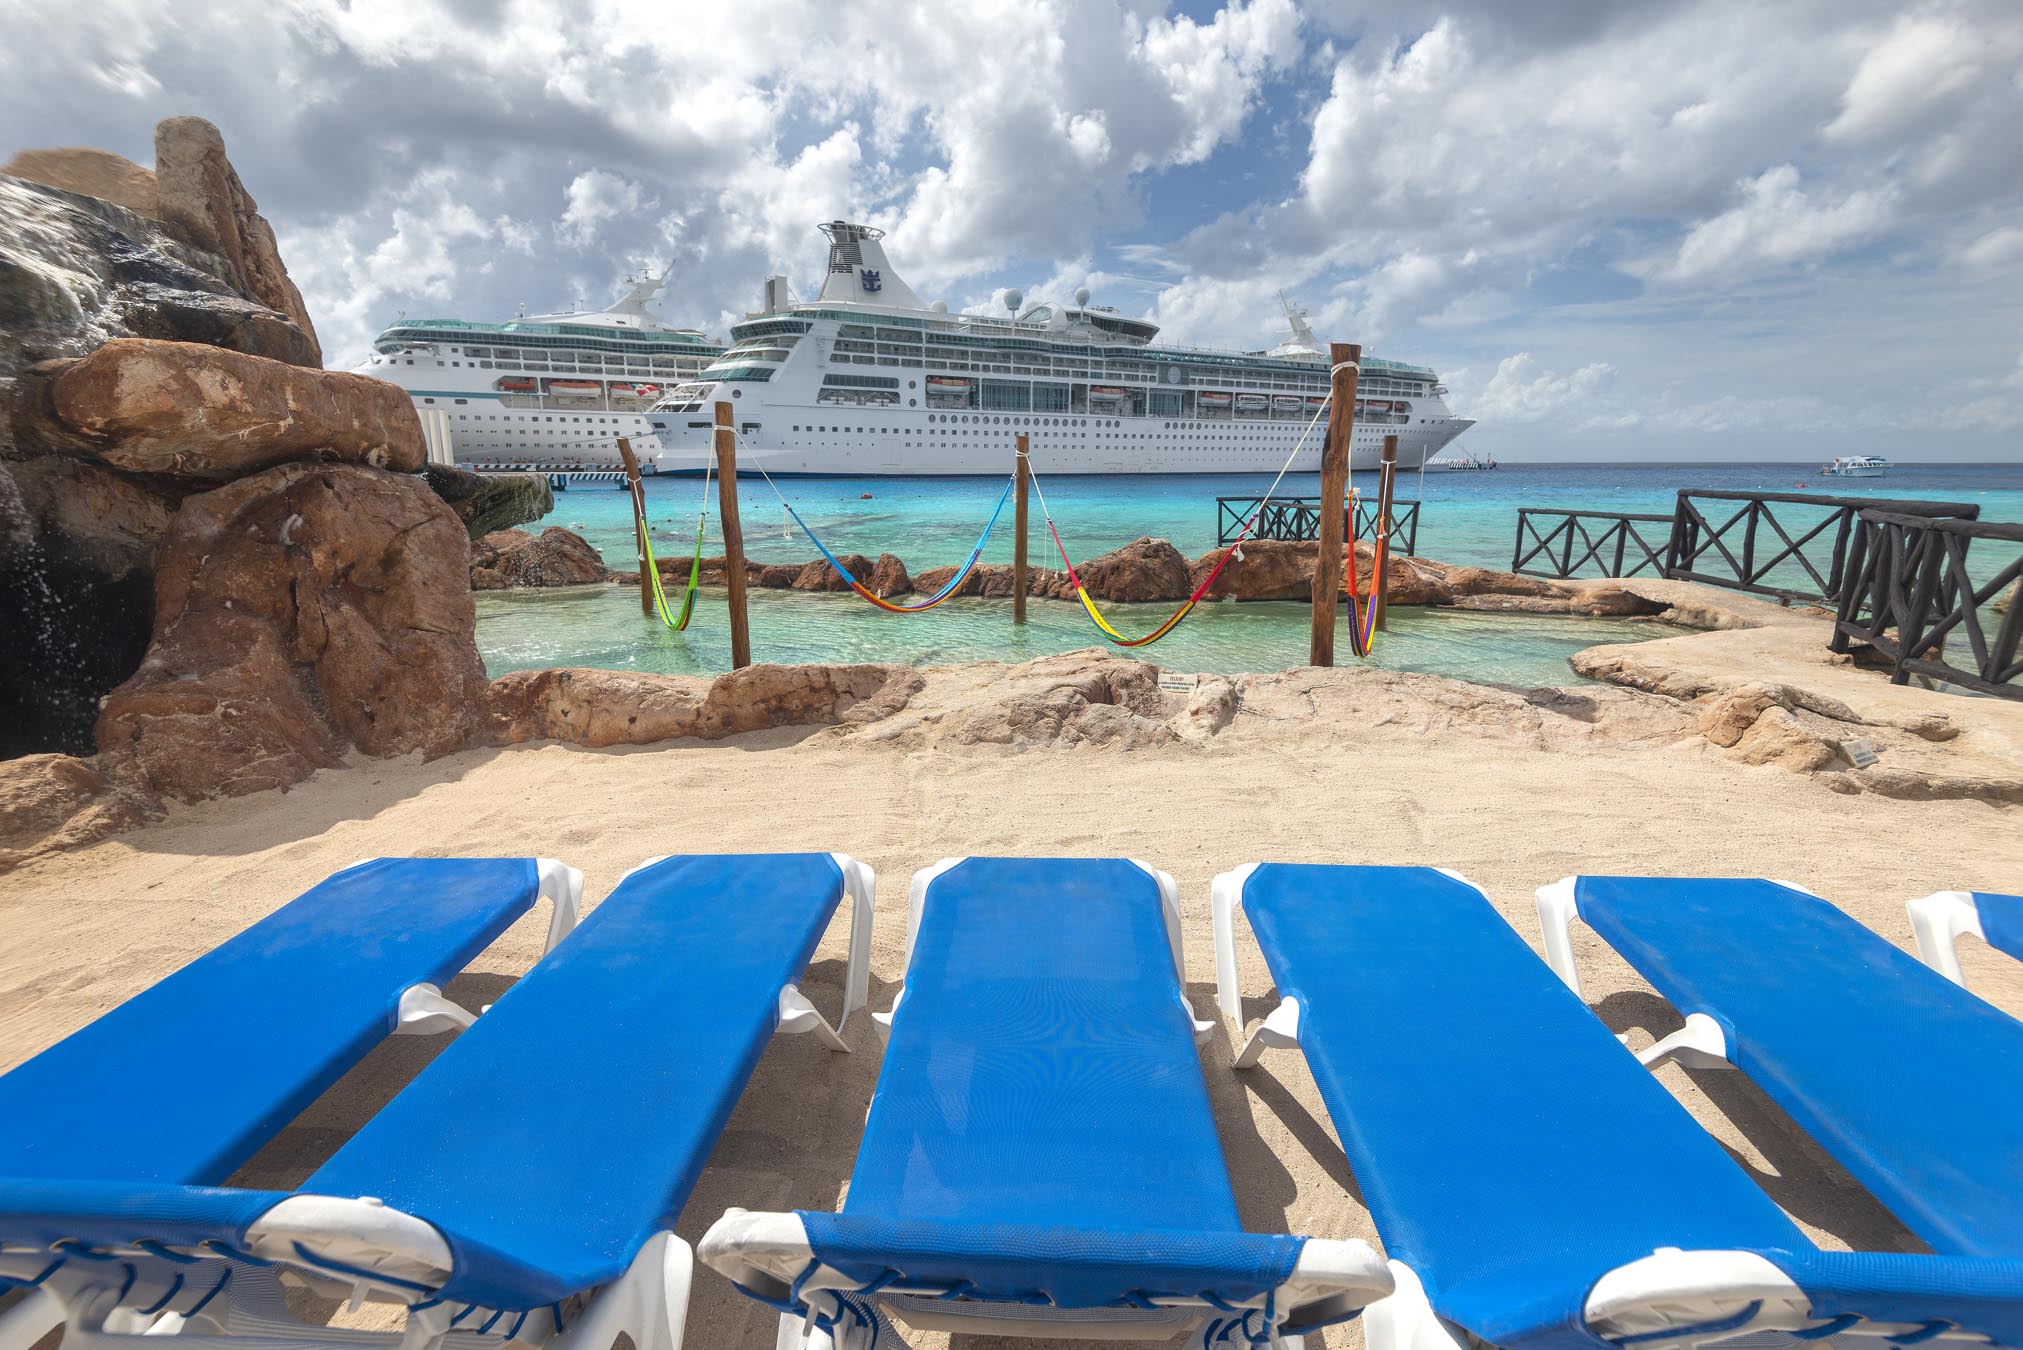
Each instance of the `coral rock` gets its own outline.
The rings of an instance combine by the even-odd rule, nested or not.
[[[892,553],[882,553],[873,567],[866,585],[876,595],[882,598],[896,597],[912,592],[914,587],[903,561]]]
[[[488,534],[538,520],[553,511],[553,493],[546,475],[534,473],[477,473],[441,464],[428,464],[423,471],[426,482],[462,520],[473,542]]]
[[[50,390],[54,415],[63,428],[78,436],[96,458],[126,471],[215,480],[231,479],[291,460],[316,459],[346,461],[412,473],[423,466],[424,450],[419,420],[405,391],[390,383],[347,373],[305,369],[282,362],[190,343],[118,338],[56,372]]]
[[[884,716],[897,709],[920,683],[920,675],[908,667],[885,665],[803,666],[754,665],[713,678],[588,669],[559,669],[513,672],[492,682],[486,695],[491,738],[497,744],[514,744],[534,740],[562,740],[593,747],[650,743],[675,738],[712,739],[775,727],[865,720],[864,711]]]
[[[382,756],[419,751],[432,757],[461,747],[480,725],[485,684],[474,641],[474,610],[464,575],[469,543],[453,512],[415,479],[355,466],[285,465],[186,499],[172,521],[157,572],[154,638],[139,671],[105,698],[97,728],[102,767],[120,781],[186,801],[285,786],[336,760],[347,747]]]
[[[85,147],[22,150],[0,168],[3,174],[103,200],[144,216],[154,217],[158,210],[155,173],[111,152]]]
[[[472,589],[485,590],[531,587],[553,587],[602,583],[612,576],[595,549],[580,536],[562,527],[550,527],[537,536],[516,529],[497,531],[478,540],[471,550],[470,576]]]
[[[316,352],[314,365],[322,364],[315,331],[300,294],[281,261],[274,233],[231,165],[218,129],[203,119],[184,115],[159,122],[155,135],[157,204],[162,219],[183,230],[191,242],[226,258],[240,289],[261,303],[289,317],[308,338]]]

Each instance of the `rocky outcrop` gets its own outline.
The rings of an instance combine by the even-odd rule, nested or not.
[[[1186,598],[1193,588],[1187,559],[1168,541],[1145,537],[1091,560],[1078,570],[1088,592],[1097,599],[1124,601],[1175,601]]]
[[[491,682],[486,699],[489,738],[498,745],[559,739],[591,747],[647,744],[677,738],[711,739],[779,727],[863,722],[891,716],[921,684],[923,678],[911,667],[869,664],[836,666],[752,666],[713,678],[661,675],[622,671],[562,669],[514,672]]]
[[[891,598],[905,595],[913,591],[913,584],[903,561],[892,553],[882,553],[875,563],[865,584],[873,593],[881,598]]]
[[[154,636],[140,670],[105,698],[97,727],[102,768],[123,785],[184,800],[288,786],[354,748],[373,755],[442,754],[462,746],[479,726],[485,681],[474,643],[474,611],[463,573],[468,541],[453,513],[416,479],[353,466],[284,465],[185,500],[171,523],[157,570]]]
[[[194,343],[115,338],[88,355],[54,368],[37,368],[33,383],[47,385],[47,407],[61,441],[104,463],[131,473],[225,481],[283,462],[312,459],[358,463],[410,473],[421,469],[425,455],[419,420],[405,391],[387,382],[346,373],[314,370]]]
[[[798,591],[820,592],[847,591],[851,589],[849,584],[825,558],[806,564],[792,580],[791,589]],[[873,564],[867,557],[856,554],[839,555],[837,560],[855,581],[866,582],[872,574]]]
[[[554,494],[546,476],[538,473],[500,472],[481,474],[451,466],[431,463],[424,467],[424,477],[430,488],[454,510],[473,542],[487,535],[541,519],[553,510]]]
[[[470,577],[473,590],[570,586],[603,583],[613,576],[595,549],[578,535],[562,527],[548,527],[538,537],[517,529],[494,532],[477,541],[471,549]]]
[[[287,316],[308,337],[315,354],[314,365],[322,365],[320,346],[302,298],[282,263],[274,234],[228,159],[218,128],[201,118],[186,116],[167,119],[157,125],[155,138],[157,206],[161,219],[182,230],[191,243],[225,257],[238,288],[260,303]]]
[[[153,813],[154,802],[112,784],[89,761],[60,754],[34,754],[0,761],[0,871],[7,870],[34,856],[96,841],[139,824]]]
[[[20,151],[0,168],[0,173],[107,202],[143,216],[158,217],[159,209],[155,173],[111,152],[85,146]]]

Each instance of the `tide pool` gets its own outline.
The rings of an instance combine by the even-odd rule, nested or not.
[[[1519,506],[1669,514],[1680,488],[1775,491],[1976,502],[1984,519],[2023,520],[2023,465],[1900,466],[1882,480],[1821,480],[1809,465],[1508,465],[1489,472],[1401,474],[1397,495],[1422,500],[1418,553],[1440,561],[1509,568]],[[1031,600],[1027,626],[1012,625],[1010,601],[958,599],[920,616],[886,614],[851,595],[751,590],[753,658],[771,662],[891,661],[922,664],[990,659],[1013,661],[1105,643],[1077,604]],[[607,587],[556,592],[480,593],[478,643],[490,673],[563,664],[676,673],[713,673],[730,668],[724,591],[703,590],[689,631],[676,635],[640,613],[635,590]],[[1002,490],[1003,482],[983,479],[782,479],[778,486],[810,526],[838,553],[896,553],[913,572],[964,560]],[[1565,658],[1585,646],[1663,636],[1675,631],[1646,621],[1490,614],[1399,608],[1372,664],[1521,687],[1578,683]],[[1043,486],[1064,540],[1077,564],[1144,535],[1167,538],[1192,557],[1215,547],[1217,496],[1255,496],[1269,485],[1265,475],[1046,478]],[[1201,605],[1172,635],[1137,654],[1175,669],[1222,673],[1277,669],[1305,662],[1309,608],[1296,602]],[[529,529],[561,524],[584,535],[616,569],[629,570],[635,557],[628,495],[608,488],[557,493],[555,512]],[[747,556],[761,562],[805,562],[817,556],[763,478],[739,478]],[[646,500],[658,556],[685,559],[691,549],[702,484],[696,479],[648,479]],[[1105,605],[1119,629],[1133,636],[1157,626],[1171,605]],[[1030,560],[1035,567],[1058,566],[1036,498],[1032,505]],[[1009,563],[1012,556],[1012,513],[1008,507],[984,553],[985,561]],[[1317,495],[1317,477],[1287,477],[1280,496]],[[713,500],[703,545],[708,555],[723,550]],[[1354,487],[1374,498],[1376,475],[1356,474]],[[1337,630],[1337,662],[1352,663],[1344,630]]]

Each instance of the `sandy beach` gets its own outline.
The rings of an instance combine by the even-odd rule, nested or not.
[[[880,879],[871,1007],[888,1007],[901,977],[905,887],[913,871],[949,855],[1129,855],[1173,872],[1182,887],[1189,992],[1201,1016],[1213,1015],[1208,883],[1216,872],[1252,860],[1445,865],[1467,874],[1537,949],[1533,888],[1571,872],[1774,875],[1815,889],[1906,950],[1905,899],[1943,888],[2015,889],[2023,857],[2014,808],[1971,800],[1914,801],[1840,792],[1776,766],[1739,766],[1702,741],[1537,745],[1451,720],[1241,717],[1212,740],[1155,745],[959,746],[839,727],[764,731],[708,744],[600,750],[550,744],[457,753],[433,762],[356,760],[288,791],[178,808],[155,825],[0,875],[0,1067],[11,1067],[343,866],[369,855],[524,853],[556,856],[582,869],[592,904],[645,856],[680,851],[842,850],[870,863]],[[679,1223],[692,1241],[728,1206],[830,1208],[842,1199],[881,1050],[867,1018],[855,1021],[847,1058],[795,1037],[771,1046]],[[1303,1061],[1282,1051],[1243,1075],[1227,1067],[1234,1028],[1223,1027],[1202,1053],[1245,1223],[1253,1229],[1377,1240]],[[1738,1077],[1665,1068],[1664,1081],[1806,1229],[1826,1245],[1915,1250],[1915,1241]],[[427,1060],[435,1044],[409,1039],[385,1045],[238,1174],[240,1185],[296,1183]],[[1640,1047],[1679,1019],[1593,937],[1582,932],[1584,969],[1602,1016]],[[687,1333],[693,1346],[770,1346],[774,1316],[699,1268]],[[536,958],[544,918],[522,921],[448,991],[472,1007],[491,999]],[[2023,968],[1979,948],[1965,955],[1974,989],[2023,1015]],[[840,1000],[844,927],[834,925],[808,986],[825,1009]],[[1247,1018],[1268,1008],[1269,976],[1247,943],[1242,966]],[[1330,1346],[1360,1344],[1354,1325],[1326,1333]]]

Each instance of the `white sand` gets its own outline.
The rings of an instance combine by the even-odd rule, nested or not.
[[[290,791],[180,810],[160,825],[0,877],[0,1068],[18,1063],[345,864],[377,854],[536,853],[583,868],[592,902],[642,857],[675,851],[846,850],[873,865],[880,880],[872,1007],[887,1007],[899,977],[905,885],[912,871],[948,854],[1129,854],[1175,873],[1183,890],[1190,992],[1202,1015],[1214,1008],[1207,889],[1213,873],[1252,859],[1449,865],[1476,881],[1535,946],[1534,887],[1573,871],[1776,875],[1821,891],[1889,940],[1909,948],[1904,899],[1940,888],[2017,889],[2023,882],[2023,835],[2016,811],[1973,802],[1918,802],[1838,794],[1776,768],[1741,769],[1705,748],[1539,751],[1465,732],[1276,723],[1202,745],[1143,749],[909,749],[821,733],[767,733],[709,746],[606,752],[548,746],[462,754],[434,763],[358,763]],[[770,1048],[679,1224],[692,1241],[727,1207],[833,1207],[845,1186],[880,1054],[867,1020],[856,1022],[849,1057],[793,1037]],[[1254,1229],[1375,1238],[1301,1059],[1281,1051],[1241,1077],[1229,1069],[1227,1029],[1203,1054],[1245,1221]],[[1665,1069],[1663,1078],[1811,1232],[1828,1242],[1887,1249],[1904,1241],[1894,1222],[1735,1078]],[[296,1181],[426,1060],[433,1046],[413,1040],[386,1046],[291,1128],[238,1178],[255,1186]],[[773,1316],[700,1267],[687,1332],[691,1347],[771,1346]],[[1603,1015],[1640,1046],[1678,1022],[1591,934],[1581,952]],[[520,923],[450,991],[475,1005],[532,963],[543,919]],[[1976,989],[2023,1015],[2023,968],[1981,951],[1968,954]],[[840,998],[842,924],[836,925],[808,986],[824,1008]],[[1269,980],[1252,948],[1242,969],[1249,1016],[1263,1011]],[[1335,1347],[1360,1343],[1354,1327],[1327,1334]]]

